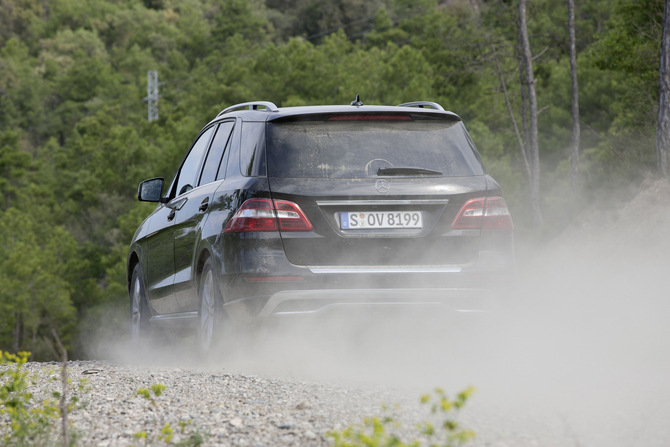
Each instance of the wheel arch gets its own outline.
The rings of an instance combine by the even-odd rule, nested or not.
[[[196,272],[195,278],[196,282],[196,291],[199,287],[202,273],[204,266],[208,259],[212,256],[210,252],[207,248],[203,248],[200,252],[197,259],[195,272]]]
[[[135,251],[131,251],[130,255],[129,256],[127,267],[127,283],[129,294],[130,290],[133,272],[134,270],[136,265],[140,263],[139,257]]]

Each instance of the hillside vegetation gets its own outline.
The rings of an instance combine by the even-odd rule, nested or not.
[[[664,2],[660,0],[577,0],[577,41],[582,131],[579,187],[570,188],[570,76],[568,58],[567,0],[529,0],[528,19],[538,96],[544,227],[531,234],[526,173],[505,103],[495,59],[499,60],[519,123],[521,119],[515,1],[511,0],[265,0],[0,0],[0,349],[32,351],[37,358],[50,357],[41,337],[55,328],[76,356],[83,356],[82,343],[101,322],[117,319],[117,337],[123,337],[127,300],[125,266],[128,244],[137,225],[152,211],[152,205],[136,202],[136,186],[142,179],[160,176],[171,179],[194,135],[225,106],[251,100],[270,100],[280,106],[350,103],[358,93],[365,104],[395,104],[416,100],[434,100],[463,117],[492,175],[503,185],[521,239],[544,241],[571,223],[572,217],[587,208],[612,206],[603,192],[617,190],[619,200],[632,195],[643,178],[654,170],[659,47]],[[160,82],[159,121],[147,122],[147,70],[157,70]]]

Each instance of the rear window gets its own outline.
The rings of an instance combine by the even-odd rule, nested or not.
[[[378,169],[399,168],[421,168],[440,172],[443,177],[483,175],[484,170],[474,150],[468,141],[465,130],[460,121],[432,119],[411,115],[379,116],[363,115],[357,116],[335,115],[308,121],[303,117],[298,121],[272,121],[267,124],[267,145],[268,175],[272,177],[299,178],[364,178],[377,177]],[[408,176],[421,176],[417,173]]]

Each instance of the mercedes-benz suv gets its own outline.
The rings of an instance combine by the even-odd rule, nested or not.
[[[499,184],[489,176],[476,148],[460,118],[433,102],[415,102],[396,106],[366,106],[357,101],[348,106],[277,107],[268,101],[239,104],[223,110],[198,133],[167,190],[161,177],[141,182],[137,199],[159,203],[156,209],[138,228],[131,243],[127,266],[131,336],[136,340],[155,327],[195,327],[199,348],[206,353],[218,339],[217,334],[226,320],[244,321],[326,313],[334,309],[355,313],[362,308],[438,306],[451,311],[483,311],[495,306],[514,274],[513,225]]]

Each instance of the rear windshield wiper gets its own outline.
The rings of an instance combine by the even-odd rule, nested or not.
[[[378,169],[377,176],[398,176],[425,175],[442,175],[442,172],[437,171],[429,169],[413,167],[383,167]]]

